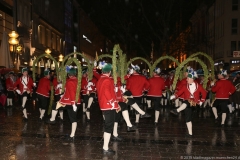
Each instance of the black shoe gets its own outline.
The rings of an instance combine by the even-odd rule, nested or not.
[[[215,124],[219,122],[219,118],[218,116],[215,120]]]
[[[64,141],[69,142],[74,142],[75,137],[76,136],[72,137],[68,136],[70,137],[66,137]]]
[[[177,115],[179,114],[176,109],[174,109],[170,111],[172,114]]]
[[[39,122],[42,122],[44,120],[41,118],[39,118]]]
[[[221,128],[225,128],[225,125],[223,124],[221,124]]]
[[[192,138],[192,134],[191,136],[188,132],[185,136],[187,138]]]
[[[115,151],[111,150],[113,149],[104,150],[103,148],[103,154],[115,154]]]
[[[110,137],[113,139],[111,140],[118,141],[122,141],[124,139],[119,136],[115,137],[115,136]]]
[[[64,122],[64,120],[60,118],[59,122],[60,120],[60,123],[62,123]]]
[[[133,125],[131,126],[133,127],[127,127],[127,131],[129,132],[136,131],[137,127]]]
[[[150,114],[146,113],[145,114],[140,116],[140,118],[150,118],[152,116]]]
[[[91,120],[89,119],[85,120],[89,123]]]
[[[135,125],[137,128],[139,123],[137,121],[136,123],[135,121]]]
[[[51,121],[49,118],[46,122],[46,123],[51,124],[55,124],[56,123],[55,119],[54,121]]]
[[[23,111],[25,108],[26,107],[21,107],[19,108]]]
[[[29,121],[27,120],[29,119],[24,117],[23,120],[25,122]]]
[[[158,126],[158,122],[154,122],[155,127],[157,127]]]

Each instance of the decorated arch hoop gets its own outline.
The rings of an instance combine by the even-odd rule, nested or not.
[[[143,61],[148,65],[149,69],[151,69],[151,64],[144,58],[140,57],[136,57],[128,61],[126,67],[127,67],[133,62],[139,59]],[[125,75],[127,72],[127,68],[125,71]],[[150,74],[151,74],[151,73],[150,72]]]
[[[207,54],[202,52],[199,52],[195,53],[189,56],[189,58],[195,57],[199,55],[203,55],[204,56],[209,60],[211,69],[211,77],[213,80],[215,76],[214,73],[214,62],[212,58],[213,57],[211,57]]]
[[[150,71],[150,75],[152,76],[153,70],[156,68],[157,64],[161,62],[162,60],[169,59],[177,64],[178,67],[180,64],[178,60],[171,56],[163,56],[161,57],[156,60],[155,61],[150,69],[151,73]]]
[[[93,76],[93,71],[92,73],[93,67],[93,63],[91,63],[87,57],[83,54],[78,52],[75,52],[71,53],[65,56],[62,62],[62,64],[65,64],[68,59],[73,57],[70,56],[77,55],[82,56],[86,61],[88,65],[88,72],[89,70],[88,75],[88,79],[91,80]]]
[[[52,60],[53,60],[54,64],[55,62],[56,71],[60,70],[58,68],[58,63],[55,59],[55,57],[54,59],[51,55],[47,54],[43,54],[39,56],[33,61],[33,76],[32,74],[34,83],[36,80],[36,75],[35,77],[36,70],[36,66],[35,66],[38,61],[43,57],[46,57]],[[58,72],[56,72],[57,74],[57,78],[59,78]]]
[[[190,57],[192,58],[188,58],[179,65],[176,70],[173,83],[173,90],[175,90],[178,78],[179,78],[180,72],[183,67],[184,69],[184,67],[187,63],[191,61],[195,61],[199,63],[202,67],[204,72],[204,77],[207,77],[208,76],[207,67],[205,63],[203,61],[196,57]],[[204,78],[203,87],[205,90],[207,85],[208,79],[208,78]]]

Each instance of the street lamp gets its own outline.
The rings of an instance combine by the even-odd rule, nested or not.
[[[51,52],[51,51],[48,47],[45,51],[46,54],[50,54]]]
[[[59,56],[59,62],[62,62],[64,57],[61,53]]]
[[[19,43],[19,40],[17,39],[19,36],[19,35],[16,31],[12,31],[12,32],[8,34],[10,38],[9,37],[9,41],[8,41],[11,46],[12,44],[12,50],[11,50],[13,53],[13,62],[16,58],[16,63],[14,62],[15,63],[15,67],[18,69],[17,65],[18,63],[18,56],[17,52],[20,48],[17,47]]]

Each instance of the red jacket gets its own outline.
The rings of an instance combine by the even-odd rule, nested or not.
[[[103,110],[107,110],[118,109],[118,104],[116,96],[114,89],[114,82],[113,78],[110,77],[104,74],[102,74],[100,78],[101,79],[98,79],[96,87],[97,87],[97,92],[99,103],[100,109]],[[114,103],[114,107],[110,104],[110,103]]]
[[[10,77],[6,79],[6,87],[7,91],[14,91],[14,83],[16,83],[12,80],[14,79],[11,79]]]
[[[21,94],[26,91],[29,91],[31,94],[33,86],[33,82],[32,78],[28,76],[26,77],[27,79],[25,83],[23,81],[23,76],[19,78],[18,78],[16,82],[14,84],[14,90],[15,90],[19,89],[21,93]]]
[[[75,77],[71,77],[67,79],[65,86],[65,91],[59,102],[62,104],[67,105],[71,105],[75,104],[76,96],[78,81],[79,80]],[[77,104],[80,104],[80,95],[79,93],[79,98],[77,102]]]
[[[169,76],[166,80],[165,84],[166,84],[168,89],[170,89],[170,88],[172,85],[174,80],[174,76]]]
[[[94,77],[98,80],[99,78],[100,80],[101,74],[98,73],[96,69],[93,69],[93,73]]]
[[[50,81],[48,78],[44,77],[42,78],[41,78],[38,84],[38,87],[36,93],[45,97],[49,97],[49,91],[51,90]]]
[[[187,78],[183,78],[182,80],[178,81],[176,87],[176,91],[180,90],[182,87],[187,86]],[[183,99],[183,95],[182,95],[178,97],[181,99]]]
[[[212,92],[216,92],[215,98],[218,99],[229,99],[229,96],[234,93],[236,89],[230,81],[226,79],[221,79],[217,81],[215,85],[211,88]]]
[[[198,105],[200,102],[204,102],[206,98],[207,93],[205,89],[199,84],[196,82],[194,82],[196,86],[196,88],[193,94],[193,97],[191,97],[190,89],[189,86],[191,85],[187,84],[186,86],[180,88],[180,90],[178,90],[175,94],[176,98],[177,98],[182,95],[183,95],[183,99],[186,100],[190,99],[194,99],[194,103],[195,101]]]
[[[61,94],[61,92],[60,88],[57,88],[58,83],[59,85],[57,78],[54,78],[52,83],[53,83],[54,88],[55,92],[55,95],[57,95]]]
[[[90,89],[91,87],[90,91],[88,87],[87,89],[88,81],[88,77],[82,77],[81,86],[81,91],[83,95],[90,94],[91,93],[95,93],[96,91],[96,86],[97,78],[93,77],[94,78],[90,81],[94,84],[92,85],[91,85]]]
[[[148,93],[148,96],[157,97],[161,97],[162,95],[162,90],[165,90],[165,86],[164,79],[159,76],[155,76],[153,77],[148,80],[150,85]]]
[[[131,92],[134,98],[135,97],[141,97],[143,93],[143,91],[147,91],[148,90],[150,85],[147,79],[143,76],[139,74],[135,73],[136,74],[133,74],[128,78],[126,88],[127,90],[131,91]]]

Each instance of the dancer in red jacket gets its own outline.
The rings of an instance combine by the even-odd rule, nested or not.
[[[36,86],[35,82],[34,84],[32,78],[28,76],[28,70],[27,68],[23,68],[22,71],[22,76],[19,78],[17,80],[14,84],[14,90],[21,96],[22,102],[22,108],[24,116],[24,119],[22,120],[26,121],[28,120],[26,107],[25,106],[27,99],[28,95],[33,92],[32,91],[33,86]]]
[[[13,98],[15,97],[14,90],[14,84],[15,82],[13,74],[14,74],[13,72],[9,72],[9,76],[6,80],[7,97],[7,105],[8,107],[12,107],[13,105]]]
[[[148,93],[148,98],[149,96],[151,100],[154,105],[155,113],[155,127],[158,123],[158,122],[160,111],[160,105],[162,96],[162,92],[165,88],[165,86],[164,79],[161,77],[159,75],[161,71],[160,68],[155,68],[154,70],[153,77],[152,77],[148,80],[150,85]]]
[[[175,94],[170,97],[171,100],[177,98],[182,95],[183,95],[183,102],[181,106],[178,108],[180,108],[184,109],[185,113],[185,119],[188,130],[188,134],[185,136],[190,137],[192,137],[192,107],[199,105],[201,106],[205,100],[207,92],[205,90],[201,85],[194,81],[196,73],[195,71],[188,73],[187,81],[187,85],[180,88]],[[174,112],[178,113],[175,109]]]
[[[236,89],[230,81],[226,79],[227,75],[227,71],[225,70],[221,70],[218,75],[218,79],[219,79],[216,83],[212,82],[211,83],[211,91],[216,93],[215,96],[215,100],[213,104],[212,108],[215,118],[215,123],[218,123],[219,119],[217,112],[217,110],[221,110],[222,116],[221,126],[224,127],[226,116],[227,111],[228,113],[228,105],[227,107],[229,100],[229,96],[233,94],[234,93]]]
[[[126,89],[131,92],[131,94],[134,99],[136,103],[135,103],[131,105],[136,111],[136,118],[135,122],[137,126],[138,125],[140,116],[141,114],[141,118],[147,118],[152,116],[142,110],[139,106],[141,106],[141,104],[143,92],[149,90],[149,87],[150,85],[147,79],[143,76],[138,73],[140,71],[140,67],[136,65],[135,66],[131,64],[132,68],[130,71],[131,76],[127,79]]]
[[[68,79],[66,81],[64,93],[60,100],[55,104],[53,106],[52,114],[50,119],[48,119],[47,123],[51,124],[55,124],[55,118],[57,113],[57,109],[61,107],[65,107],[67,110],[70,121],[72,124],[72,130],[70,136],[68,137],[67,138],[68,141],[74,141],[75,133],[77,126],[77,109],[79,108],[76,106],[80,104],[80,94],[78,99],[76,102],[76,95],[78,83],[78,80],[76,76],[77,74],[77,72],[75,68],[71,66],[69,70],[67,70],[68,75]]]
[[[103,155],[104,154],[116,154],[114,153],[116,152],[111,149],[109,149],[109,143],[111,136],[111,134],[113,131],[115,121],[115,117],[120,108],[118,105],[117,98],[114,89],[115,89],[113,80],[110,76],[112,68],[112,65],[110,64],[105,64],[102,69],[102,73],[103,73],[100,78],[99,78],[96,86],[97,88],[97,92],[100,109],[101,109],[105,118],[104,133]]]
[[[44,77],[40,79],[36,93],[37,93],[37,100],[40,112],[40,116],[39,119],[41,122],[43,118],[48,105],[49,105],[49,91],[51,90],[50,83],[50,72],[49,70],[45,70],[44,73]]]

